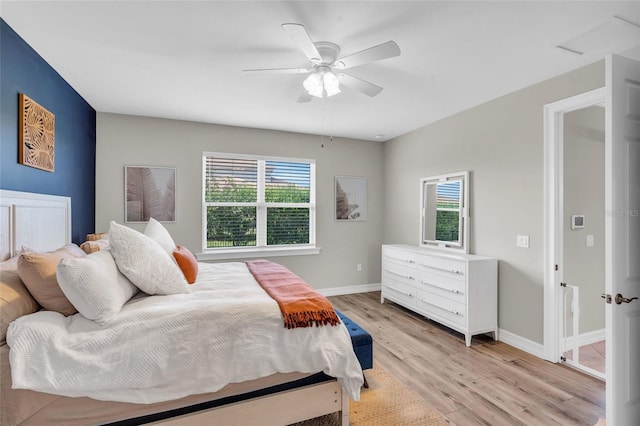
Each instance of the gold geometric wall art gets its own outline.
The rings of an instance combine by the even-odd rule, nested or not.
[[[19,108],[19,163],[25,165],[51,172],[54,171],[55,124],[55,116],[50,112],[33,100],[24,94],[20,92],[19,97],[20,110]]]

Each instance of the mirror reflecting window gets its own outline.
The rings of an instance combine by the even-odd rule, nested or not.
[[[421,245],[444,249],[468,252],[468,236],[469,232],[467,212],[468,198],[468,171],[430,177],[421,179]]]

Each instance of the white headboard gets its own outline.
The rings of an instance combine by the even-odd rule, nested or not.
[[[71,242],[71,198],[69,197],[5,190],[0,190],[0,260],[4,260],[17,254],[23,246],[36,251],[48,251],[56,249]]]

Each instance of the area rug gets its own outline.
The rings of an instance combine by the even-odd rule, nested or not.
[[[405,426],[450,425],[445,419],[421,397],[401,384],[378,364],[374,362],[374,368],[365,372],[369,385],[368,389],[362,389],[360,401],[356,402],[350,400],[350,426]],[[294,426],[340,426],[338,413],[334,413],[298,423]]]

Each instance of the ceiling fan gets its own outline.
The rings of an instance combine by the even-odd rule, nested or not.
[[[343,57],[338,57],[341,48],[335,43],[324,41],[314,43],[303,25],[294,23],[286,23],[281,26],[289,35],[298,48],[302,51],[311,63],[310,68],[251,69],[242,71],[250,73],[295,74],[309,74],[302,84],[306,90],[299,97],[298,102],[309,102],[314,96],[319,98],[332,96],[340,92],[340,84],[359,91],[371,97],[375,96],[381,92],[383,88],[372,83],[342,72],[342,70],[400,55],[400,47],[392,40]]]

